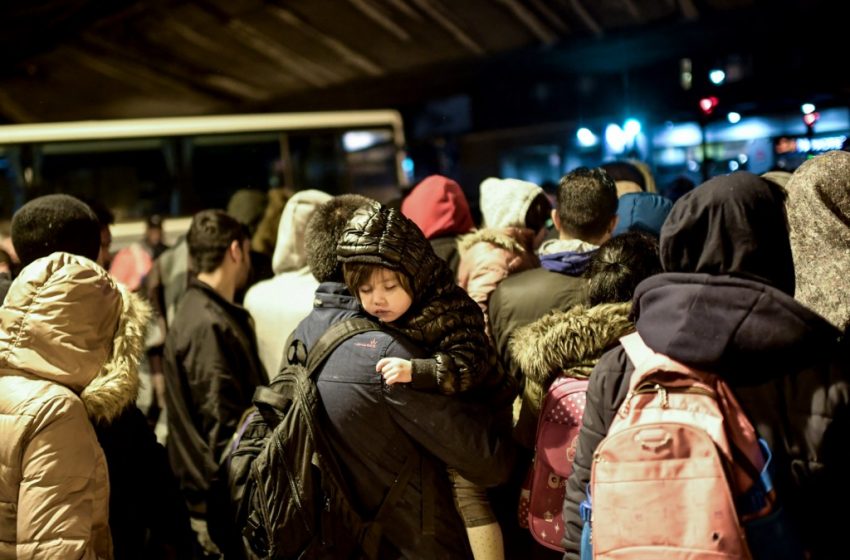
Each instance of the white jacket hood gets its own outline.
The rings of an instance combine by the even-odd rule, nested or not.
[[[279,224],[277,241],[272,260],[272,267],[275,275],[299,270],[307,266],[305,242],[305,232],[308,221],[318,206],[330,200],[333,196],[318,190],[304,190],[296,193],[288,200],[284,208]]]

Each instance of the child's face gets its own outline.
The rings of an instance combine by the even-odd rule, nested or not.
[[[381,321],[389,323],[395,321],[405,313],[412,304],[412,299],[400,284],[394,271],[387,269],[381,268],[375,270],[368,281],[357,288],[360,301],[366,312]]]

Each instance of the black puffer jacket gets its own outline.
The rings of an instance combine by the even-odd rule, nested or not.
[[[502,396],[507,380],[486,335],[483,316],[479,307],[454,280],[454,276],[446,263],[436,256],[431,246],[416,225],[397,211],[376,203],[359,209],[353,216],[342,236],[337,248],[339,260],[344,263],[371,263],[401,272],[410,279],[413,296],[412,307],[400,318],[387,326],[400,332],[433,354],[433,359],[412,359],[414,386],[418,388],[435,388],[447,395],[466,392],[478,388],[496,390]]]
[[[838,341],[839,332],[828,322],[793,299],[794,275],[782,200],[762,179],[747,172],[715,178],[678,201],[661,232],[661,258],[666,273],[645,280],[636,290],[634,304],[637,331],[649,347],[687,365],[717,374],[726,379],[751,421],[772,449],[777,492],[814,558],[846,558],[846,507],[834,513],[825,504],[844,504],[850,501],[850,450],[846,444],[850,434],[850,355]],[[584,496],[595,451],[625,399],[634,367],[620,346],[604,355],[591,374],[584,417],[564,509],[566,558],[578,558],[581,529],[578,504]]]

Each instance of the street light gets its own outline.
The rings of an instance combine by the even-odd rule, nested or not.
[[[726,75],[724,71],[720,69],[712,69],[709,73],[709,78],[711,82],[715,85],[721,85],[725,81]]]
[[[598,143],[598,139],[596,135],[589,129],[585,127],[579,128],[576,134],[579,144],[583,147],[593,147]]]

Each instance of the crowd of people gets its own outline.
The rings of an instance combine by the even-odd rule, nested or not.
[[[756,175],[742,171],[714,178],[672,200],[656,192],[648,168],[625,161],[572,170],[562,177],[553,195],[526,180],[491,178],[480,184],[480,220],[475,220],[463,188],[449,177],[430,176],[387,205],[353,193],[335,196],[319,191],[238,191],[227,208],[197,212],[186,235],[170,248],[163,243],[161,217],[152,217],[144,241],[110,254],[109,212],[65,194],[32,199],[14,214],[0,262],[0,558],[252,558],[231,508],[221,508],[220,482],[251,409],[256,390],[267,386],[301,353],[308,354],[330,327],[354,316],[370,319],[374,328],[343,340],[319,367],[315,380],[322,409],[318,424],[344,474],[347,499],[364,519],[382,512],[376,558],[586,558],[589,518],[583,514],[605,437],[639,391],[632,377],[639,368],[620,341],[636,335],[649,353],[723,380],[771,454],[772,483],[799,546],[784,552],[811,559],[843,557],[850,465],[850,292],[842,285],[850,268],[850,152],[831,152],[808,161],[793,173]],[[539,526],[529,528],[529,481],[536,457],[551,451],[537,439],[547,392],[563,378],[586,380],[586,389],[568,405],[579,412],[580,427],[565,459],[569,474],[548,480],[563,496]],[[669,514],[658,530],[665,540],[690,521]],[[625,512],[612,522],[618,534],[628,534],[635,521]],[[732,536],[713,534],[721,549]]]

